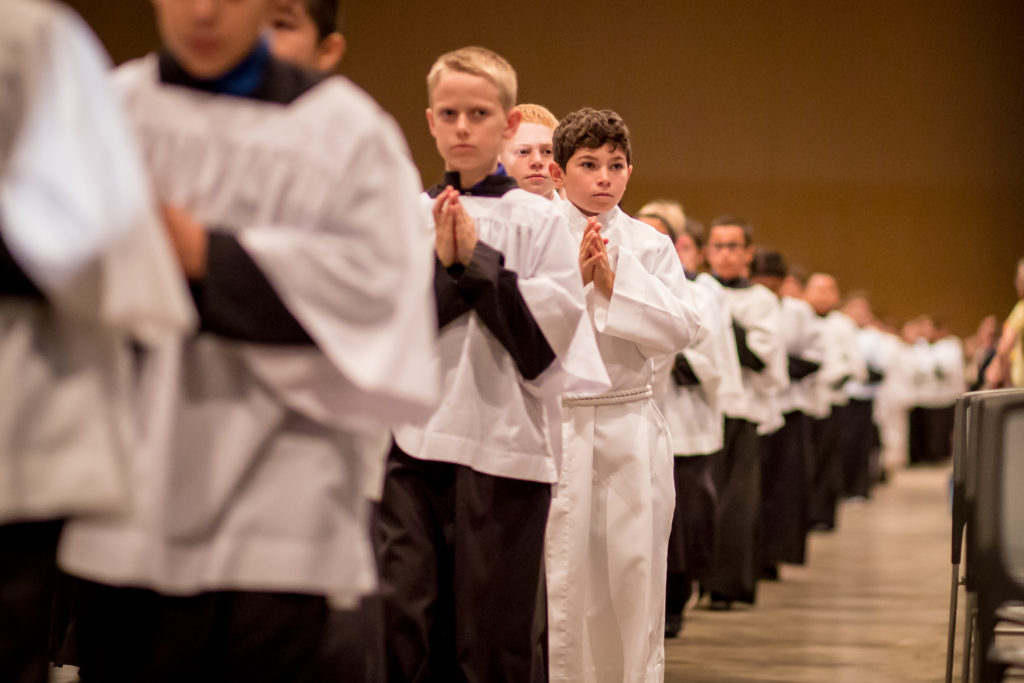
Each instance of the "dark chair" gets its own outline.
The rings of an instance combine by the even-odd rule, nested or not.
[[[951,549],[952,569],[946,671],[946,682],[952,683],[959,586],[965,587],[967,605],[963,649],[962,682],[967,683],[969,678],[979,567],[975,559],[973,521],[977,491],[977,461],[986,431],[991,429],[993,419],[987,418],[986,403],[1007,396],[1022,395],[1020,389],[969,392],[960,396],[956,402],[954,414],[952,502],[952,536]]]
[[[965,664],[971,660],[977,682],[1001,681],[1008,667],[1024,665],[1024,648],[1011,642],[1002,642],[996,648],[996,629],[1001,617],[1012,617],[1018,613],[1018,606],[1024,599],[1024,389],[985,393],[971,399],[968,414],[968,449],[965,460],[966,530],[967,534],[965,584],[969,595],[973,594],[975,603],[973,649],[969,640],[964,652]]]

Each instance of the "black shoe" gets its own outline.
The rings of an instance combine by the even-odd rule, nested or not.
[[[683,629],[683,615],[681,614],[667,614],[665,624],[665,638],[676,638]]]
[[[728,611],[732,609],[732,600],[726,595],[715,592],[711,592],[710,597],[710,601],[708,607],[709,611]]]

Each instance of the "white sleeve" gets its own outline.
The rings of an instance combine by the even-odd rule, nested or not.
[[[155,211],[142,161],[109,81],[109,61],[95,37],[78,16],[61,6],[40,3],[29,10],[14,2],[4,9],[15,17],[1,17],[0,39],[5,43],[22,42],[26,50],[6,50],[0,60],[3,78],[17,84],[21,97],[5,97],[4,108],[20,100],[21,110],[0,179],[0,216],[4,238],[14,258],[53,305],[112,327],[125,328],[143,341],[155,341],[166,329],[185,330],[194,324],[195,315],[183,277]]]
[[[700,318],[695,307],[692,294],[678,257],[667,240],[660,240],[656,252],[652,255],[650,267],[646,267],[634,254],[618,245],[611,246],[608,251],[615,271],[614,289],[610,299],[596,291],[594,320],[598,332],[635,342],[643,356],[650,357],[680,351],[690,343],[700,328]]]
[[[438,400],[440,385],[436,343],[437,320],[433,289],[434,239],[419,205],[420,183],[396,125],[381,113],[381,120],[365,128],[349,155],[338,160],[338,187],[321,231],[292,226],[251,226],[241,229],[239,241],[271,282],[279,296],[349,387],[316,380],[314,366],[296,360],[287,348],[249,355],[265,357],[259,361],[261,375],[290,390],[292,398],[318,384],[322,400],[306,395],[304,405],[307,413],[322,419],[340,411],[358,413],[388,421],[416,420],[430,413]]]
[[[539,231],[541,242],[537,244],[530,273],[519,275],[519,289],[533,316],[555,354],[555,362],[531,385],[555,396],[566,393],[589,394],[605,392],[611,385],[588,317],[585,313],[586,301],[576,259],[577,250],[574,246],[565,217],[558,210],[552,210],[546,229]]]

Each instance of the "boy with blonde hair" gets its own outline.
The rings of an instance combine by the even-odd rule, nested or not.
[[[556,524],[549,525],[547,543],[551,673],[552,681],[661,681],[664,676],[664,619],[667,546],[674,506],[673,461],[670,434],[652,396],[654,358],[681,350],[692,341],[701,325],[684,274],[670,240],[617,208],[632,170],[629,131],[616,112],[586,108],[565,116],[554,135],[554,179],[564,182],[567,201],[560,205],[578,253],[577,278],[583,277],[590,321],[613,389],[606,392],[574,392],[563,397],[564,465],[556,506],[563,509]]]
[[[568,229],[552,203],[518,188],[498,162],[502,144],[514,136],[522,115],[515,109],[516,73],[502,57],[481,47],[468,47],[440,56],[429,72],[427,122],[445,166],[444,179],[423,195],[423,212],[432,218],[435,238],[435,290],[438,313],[443,401],[428,419],[397,426],[376,526],[385,614],[388,678],[392,681],[543,681],[546,676],[543,545],[551,491],[559,472],[549,444],[545,397],[558,391],[548,385],[564,366],[565,356],[585,305]]]
[[[515,134],[502,147],[501,162],[509,175],[515,179],[520,188],[549,199],[558,198],[557,190],[550,172],[550,166],[553,161],[552,135],[559,122],[550,111],[541,105],[531,104],[520,104],[516,108],[521,114],[521,122]]]

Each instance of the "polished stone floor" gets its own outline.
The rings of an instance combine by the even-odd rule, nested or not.
[[[838,528],[834,533],[812,535],[807,567],[784,566],[780,582],[761,582],[757,606],[725,613],[691,609],[681,638],[667,641],[667,683],[930,683],[944,680],[950,565],[949,551],[948,468],[901,471],[867,503],[846,503],[841,507]],[[68,683],[77,679],[72,669],[55,670],[52,682]]]
[[[949,471],[946,467],[900,471],[867,502],[843,503],[836,532],[812,535],[807,567],[784,566],[780,582],[761,582],[757,607],[714,613],[698,607],[689,611],[681,638],[667,641],[667,683],[716,683],[764,682],[781,683],[912,683],[944,680],[949,599],[950,563]]]

